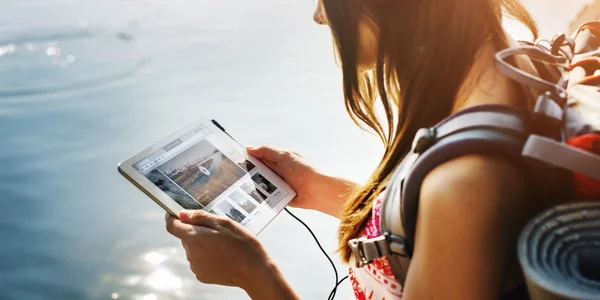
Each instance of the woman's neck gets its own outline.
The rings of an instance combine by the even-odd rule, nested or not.
[[[522,99],[522,93],[517,91],[517,87],[512,80],[501,73],[495,67],[494,61],[496,50],[491,40],[481,48],[476,58],[472,68],[463,84],[453,107],[453,113],[474,106],[489,104],[498,104],[514,106],[530,106],[524,102],[530,99]],[[530,59],[525,57],[516,57],[517,65],[524,70],[533,74],[538,74]],[[519,44],[507,34],[507,38],[509,42],[509,47],[515,47]]]

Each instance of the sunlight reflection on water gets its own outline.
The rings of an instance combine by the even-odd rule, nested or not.
[[[178,289],[182,287],[182,280],[178,277],[174,276],[172,273],[165,269],[158,269],[147,276],[145,280],[145,284],[155,289],[162,290],[174,290]]]
[[[148,294],[146,295],[145,295],[140,299],[145,300],[157,300],[157,296],[154,294]]]
[[[189,274],[187,263],[182,251],[172,247],[156,249],[140,254],[132,263],[137,268],[136,274],[121,275],[117,274],[105,276],[105,283],[118,286],[118,290],[114,290],[110,295],[112,299],[183,299],[185,295],[184,289],[187,281],[187,286],[194,285],[192,280],[184,280],[181,274]],[[147,293],[139,293],[144,291]]]
[[[151,264],[156,265],[161,263],[165,261],[166,260],[166,256],[157,252],[149,252],[144,255],[144,260],[145,260]]]

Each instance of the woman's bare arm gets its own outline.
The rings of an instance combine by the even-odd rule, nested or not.
[[[252,282],[247,285],[242,287],[253,300],[296,300],[300,299],[299,297],[288,283],[275,265],[265,266],[265,268],[257,273]]]
[[[316,210],[339,219],[341,214],[343,205],[347,202],[351,195],[357,188],[358,184],[352,181],[339,177],[323,176],[321,184],[316,185],[315,194],[318,200],[316,202]]]
[[[405,299],[409,300],[420,299],[496,299],[502,294],[506,270],[516,251],[516,240],[523,225],[531,214],[531,208],[524,196],[525,190],[524,177],[515,166],[500,158],[479,156],[466,156],[441,165],[428,175],[422,186],[416,233],[414,255],[405,287]]]

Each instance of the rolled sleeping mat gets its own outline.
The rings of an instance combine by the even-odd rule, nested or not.
[[[518,253],[521,266],[525,274],[530,295],[532,300],[579,299],[600,299],[600,202],[594,203],[581,203],[558,206],[542,213],[529,223],[521,234],[518,245]]]

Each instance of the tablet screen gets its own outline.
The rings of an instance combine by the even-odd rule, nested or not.
[[[265,226],[258,219],[269,216],[274,217],[289,201],[289,192],[277,184],[277,180],[248,160],[243,152],[231,145],[231,141],[226,141],[206,125],[202,124],[134,164],[133,167],[182,207],[186,209],[202,209],[218,215],[226,216],[248,227],[254,222],[256,226]]]

